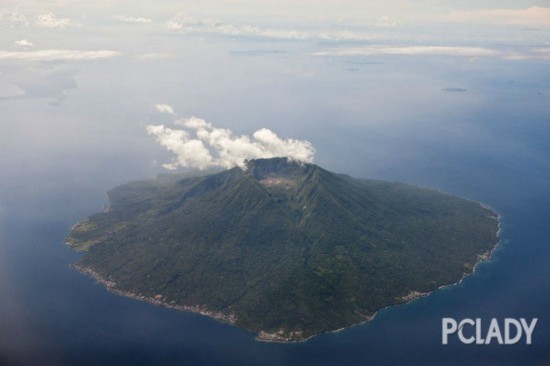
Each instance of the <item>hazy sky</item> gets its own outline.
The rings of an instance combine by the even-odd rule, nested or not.
[[[505,144],[529,157],[531,147],[515,134],[506,136],[506,125],[526,111],[547,119],[544,106],[549,105],[550,5],[547,1],[416,1],[258,1],[246,0],[190,2],[174,1],[23,1],[3,0],[0,6],[0,109],[1,113],[0,160],[4,183],[23,171],[27,175],[40,171],[64,174],[101,176],[100,172],[112,172],[107,184],[148,176],[182,165],[183,147],[162,140],[146,126],[163,126],[164,131],[182,130],[182,122],[194,116],[231,135],[230,144],[241,138],[257,144],[253,133],[267,129],[280,140],[274,151],[293,140],[315,148],[314,161],[329,168],[358,175],[400,178],[398,172],[412,161],[429,163],[437,149],[454,149],[470,153],[501,154]],[[485,116],[501,117],[502,129],[484,121]],[[205,149],[217,149],[210,135],[201,140]],[[220,161],[213,151],[204,161]],[[158,111],[157,105],[165,105],[171,109]],[[181,141],[200,140],[191,135]],[[227,145],[216,153],[229,151]]]

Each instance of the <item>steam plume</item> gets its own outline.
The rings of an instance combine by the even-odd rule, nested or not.
[[[146,126],[148,134],[155,137],[158,143],[176,155],[172,162],[162,166],[168,169],[176,169],[180,167],[190,167],[202,170],[212,167],[230,168],[236,166],[245,168],[245,160],[260,158],[283,157],[302,162],[312,162],[315,150],[310,142],[304,140],[284,139],[279,137],[272,131],[266,128],[259,129],[250,136],[246,135],[236,136],[230,129],[218,128],[201,118],[193,117],[182,119],[175,122],[176,128],[165,127],[164,125],[150,125]]]

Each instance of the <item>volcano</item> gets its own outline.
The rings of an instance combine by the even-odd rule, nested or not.
[[[194,176],[163,175],[153,179],[124,184],[108,192],[111,207],[74,225],[66,239],[70,247],[87,252],[74,267],[93,276],[117,293],[184,310],[190,310],[223,320],[258,334],[259,339],[277,341],[299,341],[320,333],[339,329],[370,320],[379,309],[408,301],[445,285],[453,284],[472,272],[476,263],[486,258],[498,241],[498,216],[491,210],[478,203],[433,190],[399,183],[354,178],[328,171],[314,164],[304,164],[281,158],[249,160],[244,168],[237,167],[224,171]]]

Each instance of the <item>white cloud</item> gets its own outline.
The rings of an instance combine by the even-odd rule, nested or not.
[[[171,19],[166,23],[166,27],[173,30],[179,30],[190,29],[197,25],[201,25],[202,23],[197,21],[195,18],[185,13],[178,13]]]
[[[231,130],[215,127],[210,123],[201,118],[193,117],[176,121],[176,125],[183,127],[183,129],[174,129],[168,128],[163,125],[147,125],[147,132],[155,137],[160,144],[177,155],[172,163],[162,165],[168,169],[175,169],[179,167],[189,167],[203,169],[214,166],[226,168],[237,166],[245,168],[245,160],[257,158],[286,157],[303,162],[313,162],[315,150],[309,141],[279,138],[273,131],[263,128],[253,133],[252,138],[246,135],[235,136]]]
[[[344,47],[311,53],[315,56],[364,56],[387,55],[420,56],[450,56],[476,58],[479,57],[498,57],[503,59],[520,60],[550,60],[550,48],[546,47],[530,48],[522,48],[521,51],[513,48],[507,49],[495,49],[476,47],[446,46],[396,46],[381,45],[377,46],[355,47]]]
[[[26,27],[30,24],[26,17],[23,15],[16,12],[13,12],[11,15],[11,21],[12,27]]]
[[[191,118],[179,120],[174,123],[177,125],[184,126],[188,128],[196,130],[210,128],[212,127],[211,124],[207,122],[203,119],[195,117],[189,117]]]
[[[169,105],[167,104],[157,104],[156,103],[155,108],[159,113],[163,113],[167,114],[174,115],[175,113],[174,109]]]
[[[351,31],[347,30],[343,30],[339,31],[319,32],[312,36],[312,38],[317,38],[322,40],[333,41],[366,41],[371,40],[375,38],[372,34],[360,32]]]
[[[291,139],[281,139],[272,131],[266,128],[263,128],[253,133],[254,139],[260,143],[266,150],[267,157],[276,157],[285,156],[297,161],[308,162],[312,162],[315,151],[312,145],[307,141]]]
[[[393,18],[389,16],[382,16],[375,24],[376,26],[383,27],[394,27],[398,25],[398,21]]]
[[[153,22],[152,19],[147,18],[143,17],[136,17],[120,15],[118,15],[113,17],[113,19],[123,22],[127,23],[142,24],[149,24]]]
[[[176,158],[173,163],[162,165],[167,169],[173,170],[180,166],[185,167],[194,167],[203,170],[209,167],[212,161],[212,157],[201,141],[196,139],[189,139],[189,134],[185,131],[166,128],[163,125],[155,126],[150,125],[146,127],[148,134],[155,136],[159,143],[168,150],[176,154]]]
[[[450,14],[446,19],[452,21],[497,24],[517,25],[550,27],[550,8],[533,6],[525,9],[489,9],[469,11],[457,11]]]
[[[120,52],[109,50],[96,50],[92,51],[76,50],[52,49],[50,50],[18,51],[0,51],[0,60],[15,60],[38,61],[79,61],[103,59],[115,57],[120,55]]]
[[[211,30],[217,33],[233,36],[254,36],[270,38],[274,38],[296,40],[304,40],[312,37],[310,34],[306,32],[289,29],[276,29],[264,28],[248,25],[235,26],[230,24],[220,24],[222,25],[217,25]]]
[[[17,11],[4,8],[0,8],[0,22],[1,22],[13,28],[22,27],[27,27],[29,24],[29,22],[25,16]]]
[[[505,58],[513,60],[518,60],[535,59],[547,61],[550,61],[550,47],[539,47],[537,48],[532,48],[527,50],[527,52],[510,52],[505,55]]]
[[[198,20],[190,15],[181,13],[177,15],[165,24],[170,29],[185,33],[202,33],[215,34],[236,37],[256,37],[272,39],[301,40],[318,40],[341,41],[353,41],[370,40],[374,37],[368,33],[346,30],[310,30],[306,31],[302,30],[283,28],[267,28],[247,24],[239,25],[216,22],[210,19]],[[389,21],[388,17],[385,21]]]
[[[29,47],[33,47],[34,45],[33,43],[25,39],[21,39],[14,42],[15,45],[21,47],[25,48]]]
[[[313,55],[318,56],[359,56],[382,55],[419,55],[438,56],[436,55],[451,56],[480,57],[485,56],[497,56],[502,54],[498,51],[486,48],[476,47],[446,46],[392,46],[380,45],[378,46],[355,47],[345,48],[340,48],[331,50],[315,52]]]
[[[278,39],[299,40],[314,40],[337,41],[357,41],[372,40],[373,36],[370,34],[346,30],[333,30],[329,31],[323,30],[318,30],[302,31],[291,29],[283,29],[263,28],[255,26],[246,25],[236,26],[228,24],[224,25],[218,25],[210,31],[224,35],[237,36],[248,36],[268,38]]]
[[[50,12],[48,13],[40,14],[35,17],[36,25],[47,28],[53,28],[64,29],[70,26],[76,25],[71,19],[67,18],[58,18],[54,13]]]

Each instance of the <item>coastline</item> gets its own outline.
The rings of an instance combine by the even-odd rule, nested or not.
[[[428,296],[436,291],[457,285],[461,284],[465,278],[476,273],[477,268],[481,263],[486,262],[491,260],[493,256],[495,251],[501,243],[500,235],[501,231],[501,223],[502,215],[498,212],[489,206],[482,203],[479,203],[481,207],[485,208],[496,215],[490,216],[497,221],[496,243],[492,248],[478,255],[476,263],[472,266],[472,271],[467,273],[465,272],[461,278],[456,282],[449,284],[440,286],[436,289],[430,292],[422,293],[417,291],[413,291],[409,294],[404,297],[410,297],[410,299],[402,304],[395,304],[398,305],[405,305],[410,303],[420,298]],[[414,297],[413,293],[417,293],[419,295]],[[396,305],[391,305],[389,306],[382,309],[384,309]],[[377,314],[375,312],[374,316]]]
[[[479,265],[484,262],[490,261],[492,258],[496,249],[500,246],[501,242],[500,236],[502,227],[502,215],[496,210],[485,204],[476,202],[482,207],[490,211],[495,215],[490,216],[497,221],[496,243],[491,249],[478,255],[477,260],[473,267],[471,272],[462,274],[464,275],[456,282],[449,284],[440,286],[435,290],[428,292],[411,291],[410,293],[400,298],[405,301],[403,303],[399,303],[387,306],[378,310],[367,320],[346,327],[331,331],[324,332],[310,337],[299,342],[307,341],[309,339],[318,335],[328,333],[337,333],[355,326],[362,325],[374,319],[381,310],[387,309],[396,306],[405,306],[421,298],[426,297],[437,291],[461,284],[465,278],[475,273]],[[297,342],[295,341],[289,341],[288,343],[293,342]]]
[[[173,301],[169,302],[160,294],[158,294],[153,297],[148,297],[144,295],[118,289],[115,282],[106,279],[98,273],[91,269],[76,263],[70,265],[70,267],[83,274],[94,279],[97,283],[101,284],[110,292],[115,294],[160,306],[181,311],[186,311],[195,313],[215,319],[219,321],[233,325],[235,325],[237,318],[233,315],[227,315],[219,312],[211,311],[203,307],[197,305],[191,306],[177,304]]]
[[[480,203],[482,207],[487,209],[496,214],[494,218],[497,222],[497,231],[496,235],[497,241],[495,245],[489,250],[479,255],[477,261],[473,267],[472,272],[468,273],[465,273],[461,279],[455,283],[447,285],[443,285],[439,287],[436,291],[440,289],[443,289],[451,286],[458,285],[463,282],[463,281],[467,276],[472,275],[476,272],[478,265],[484,262],[490,261],[493,257],[495,250],[500,246],[501,242],[500,236],[501,230],[501,223],[502,215],[495,210],[488,206]]]
[[[461,284],[466,277],[474,274],[479,264],[488,261],[492,258],[495,251],[501,243],[500,235],[501,229],[501,214],[490,207],[479,202],[478,204],[492,213],[491,217],[497,221],[496,243],[491,249],[478,255],[476,262],[473,266],[471,272],[466,273],[457,281],[451,284],[443,285],[432,291],[428,292],[411,291],[410,293],[396,299],[400,302],[379,309],[371,315],[364,315],[365,320],[348,326],[315,334],[302,339],[292,338],[296,333],[290,331],[290,336],[285,335],[282,331],[274,333],[259,331],[256,335],[255,339],[262,342],[279,343],[300,343],[305,342],[312,338],[322,334],[333,333],[338,333],[352,327],[362,325],[374,319],[379,311],[396,306],[406,305],[419,299],[430,295],[436,291]],[[238,318],[234,315],[229,315],[218,312],[212,311],[198,305],[193,306],[176,304],[173,300],[169,302],[162,294],[158,294],[153,297],[148,297],[144,295],[118,289],[115,282],[104,278],[100,274],[93,270],[76,263],[69,265],[79,272],[92,278],[102,285],[109,291],[115,294],[176,310],[196,313],[235,326]]]

